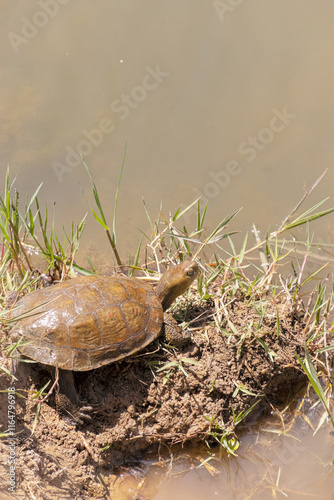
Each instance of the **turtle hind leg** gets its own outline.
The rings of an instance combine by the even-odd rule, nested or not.
[[[59,382],[58,380],[59,390],[56,394],[56,407],[58,411],[68,416],[72,423],[82,425],[86,419],[90,422],[91,418],[90,412],[94,409],[90,406],[81,406],[81,402],[75,384],[73,372],[69,370],[63,370],[59,369]]]

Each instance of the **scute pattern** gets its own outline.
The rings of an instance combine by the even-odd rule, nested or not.
[[[22,353],[38,362],[69,370],[86,371],[119,360],[136,352],[154,340],[160,334],[163,322],[163,311],[161,303],[151,286],[135,278],[119,277],[104,277],[86,276],[73,279],[29,294],[19,301],[11,315],[12,319],[24,315],[30,316],[19,320],[13,328],[16,338],[23,337],[28,344],[19,348]]]

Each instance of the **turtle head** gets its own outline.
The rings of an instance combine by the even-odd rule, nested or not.
[[[164,312],[168,309],[177,297],[186,291],[198,275],[199,268],[197,263],[189,260],[170,268],[170,269],[163,274],[156,288],[156,293],[161,301]]]

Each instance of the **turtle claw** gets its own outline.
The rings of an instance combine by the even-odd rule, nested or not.
[[[78,411],[76,414],[77,419],[79,418],[90,421],[92,420],[92,416],[89,414],[93,411],[93,407],[89,406],[82,406]],[[83,423],[82,421],[81,423]]]
[[[75,390],[74,383],[71,378],[72,384],[66,387],[71,389],[69,395],[65,393],[65,391],[56,394],[56,404],[57,410],[64,414],[69,423],[76,425],[78,424],[83,425],[87,421],[91,421],[92,418],[90,414],[94,408],[92,406],[85,404],[81,404],[86,402],[80,401],[78,394]],[[69,372],[71,376],[73,376],[72,372]],[[61,381],[64,383],[64,380]],[[66,379],[66,377],[62,377]]]
[[[69,423],[73,425],[82,425],[86,423],[88,423],[92,420],[92,416],[90,414],[93,409],[91,406],[83,406],[77,409],[73,409],[73,412],[66,410],[67,415],[64,419]]]

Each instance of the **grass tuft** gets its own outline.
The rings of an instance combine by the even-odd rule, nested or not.
[[[161,205],[157,218],[152,217],[143,199],[143,204],[150,232],[139,228],[140,240],[135,255],[124,265],[117,249],[116,230],[117,207],[126,154],[126,146],[115,195],[112,230],[108,224],[99,194],[91,173],[83,159],[84,166],[92,183],[93,195],[97,209],[89,207],[95,219],[105,232],[120,270],[128,267],[130,276],[141,270],[150,278],[165,267],[188,258],[197,260],[202,271],[197,281],[197,301],[201,305],[211,302],[215,305],[214,313],[203,319],[214,324],[218,333],[225,339],[227,345],[235,345],[238,357],[253,345],[259,345],[272,364],[278,356],[268,344],[268,338],[272,335],[279,340],[284,334],[287,324],[284,308],[291,310],[291,325],[296,321],[303,329],[304,355],[297,354],[300,365],[323,406],[327,417],[334,426],[328,391],[322,390],[321,373],[330,378],[330,357],[333,353],[334,345],[330,340],[333,336],[333,290],[328,290],[328,280],[320,278],[327,264],[306,276],[309,257],[314,258],[319,247],[309,232],[310,224],[333,212],[334,208],[317,211],[327,200],[322,200],[298,215],[298,210],[323,177],[319,177],[296,206],[275,231],[268,230],[263,239],[254,224],[252,233],[256,242],[250,243],[251,237],[246,233],[239,250],[231,237],[239,232],[227,228],[239,213],[240,209],[223,218],[213,230],[206,231],[207,202],[202,210],[199,199],[172,213],[166,213]],[[7,318],[13,304],[20,296],[42,286],[45,276],[56,282],[80,274],[96,273],[95,264],[87,257],[89,269],[79,267],[75,261],[86,222],[86,214],[78,224],[72,223],[68,233],[65,229],[62,240],[56,232],[54,218],[50,219],[48,208],[41,209],[38,197],[42,184],[38,187],[22,209],[19,202],[20,198],[7,168],[4,195],[0,199],[0,226],[2,238],[0,252],[0,319],[4,334],[2,349],[4,356],[0,369],[10,376],[7,362],[18,346],[10,343],[6,337],[10,324]],[[209,425],[209,436],[234,456],[239,445],[234,430],[249,414],[261,399],[262,394],[256,394],[257,401],[245,411],[233,415],[233,424],[226,425],[211,416],[204,416]],[[168,363],[151,362],[152,373],[166,372],[164,383],[176,372],[182,372],[185,378],[197,362],[187,357],[182,357]],[[288,231],[302,225],[307,227],[303,253],[297,252],[296,242],[283,239]],[[195,228],[190,230],[183,220],[194,208],[196,212]],[[236,399],[240,393],[255,396],[245,385],[238,384],[233,395]],[[245,309],[243,323],[237,322],[233,307],[241,306]],[[309,302],[305,304],[305,291],[315,280],[319,280],[312,292],[307,291]],[[41,273],[35,273],[35,258],[43,262]],[[203,263],[199,258],[207,252],[212,256]],[[289,266],[290,272],[283,275],[282,266]],[[208,391],[214,391],[214,381]]]

